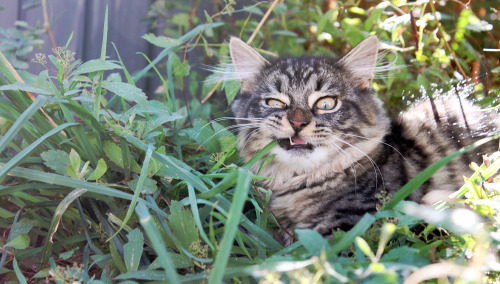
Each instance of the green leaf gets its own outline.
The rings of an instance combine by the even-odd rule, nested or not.
[[[226,96],[226,98],[228,102],[228,104],[231,104],[240,89],[240,84],[238,81],[234,80],[235,81],[229,81],[225,82],[224,88]]]
[[[74,252],[79,248],[77,247],[75,248],[74,248],[66,252],[59,254],[59,257],[65,260],[66,260],[72,256],[73,256]]]
[[[122,151],[119,146],[107,140],[103,142],[103,148],[104,152],[109,159],[118,166],[122,168],[124,168],[124,164],[123,160]],[[131,170],[137,173],[141,171],[141,167],[139,165],[136,161],[132,159],[131,162]]]
[[[148,102],[146,96],[142,90],[134,86],[127,83],[119,82],[104,82],[102,85],[103,88],[108,90],[113,93],[125,99],[125,100],[135,102],[140,105],[146,107],[148,106]]]
[[[229,256],[237,229],[242,217],[243,206],[247,197],[248,192],[250,185],[252,174],[247,170],[240,168],[238,174],[238,179],[232,203],[229,211],[227,220],[225,224],[224,232],[219,252],[218,251],[210,277],[209,284],[221,283],[227,266]]]
[[[110,239],[114,238],[126,225],[130,219],[133,213],[137,203],[139,199],[139,196],[142,190],[142,187],[146,178],[148,171],[149,164],[151,160],[151,156],[153,151],[153,146],[148,144],[148,148],[146,151],[146,156],[145,156],[142,168],[140,171],[140,175],[137,183],[137,187],[134,190],[134,194],[131,202],[128,209],[125,217],[120,227],[114,235]]]
[[[45,95],[52,94],[52,91],[39,88],[35,87],[25,84],[18,82],[14,82],[16,83],[0,86],[0,90],[2,91],[11,90],[17,90],[34,93],[43,94]]]
[[[297,234],[299,240],[310,253],[312,255],[319,256],[321,252],[327,248],[328,248],[328,243],[326,239],[325,239],[316,231],[308,229],[296,229],[295,231]]]
[[[78,125],[75,123],[65,123],[47,132],[20,152],[1,167],[0,168],[0,184],[8,172],[25,158],[37,147],[42,143],[52,136],[66,128],[70,126]]]
[[[4,135],[0,141],[0,154],[25,125],[29,119],[33,116],[40,107],[44,105],[47,100],[48,99],[42,96],[39,96],[16,120],[14,123]]]
[[[67,173],[70,177],[74,178],[78,178],[78,176],[80,172],[81,159],[78,153],[73,149],[72,148],[69,154],[70,164],[68,168],[67,169]]]
[[[146,233],[154,249],[157,254],[162,268],[166,271],[161,274],[166,275],[172,284],[180,283],[179,277],[177,273],[173,262],[167,250],[164,242],[162,238],[155,225],[153,218],[144,204],[140,203],[135,208],[136,212],[140,219],[140,222]]]
[[[192,214],[189,209],[184,209],[181,204],[177,201],[172,201],[170,208],[170,213],[171,213],[168,224],[171,229],[174,236],[177,240],[182,246],[185,250],[190,251],[190,246],[194,243],[199,240],[199,235],[198,231],[196,227],[195,220]]]
[[[137,228],[130,232],[127,236],[128,240],[128,243],[124,245],[124,256],[125,264],[127,268],[127,271],[137,271],[138,267],[139,267],[140,261],[142,255],[144,243],[144,238],[142,232]]]
[[[74,200],[89,190],[80,187],[80,189],[76,189],[69,193],[59,204],[54,212],[50,225],[48,229],[48,236],[44,239],[44,243],[43,248],[41,254],[41,260],[38,269],[39,270],[43,269],[47,265],[50,255],[52,252],[53,241],[53,237],[56,232],[63,214]]]
[[[27,281],[21,270],[19,268],[18,263],[15,257],[13,259],[13,267],[17,278],[19,282],[19,283],[23,284],[27,284]]]
[[[103,176],[107,170],[107,166],[104,160],[102,158],[98,160],[98,164],[96,168],[92,174],[86,179],[88,180],[96,180]]]
[[[44,164],[55,171],[57,173],[62,175],[66,175],[67,174],[67,170],[70,164],[70,159],[69,154],[61,150],[49,150],[42,153],[41,156],[44,161]]]
[[[28,247],[29,245],[30,239],[28,235],[26,234],[21,234],[19,235],[7,243],[5,246],[11,247],[17,249],[24,249]]]
[[[177,120],[183,118],[183,116],[177,113],[170,114],[166,113],[161,114],[157,115],[149,121],[146,125],[144,132],[144,134],[148,133],[165,123]]]
[[[150,43],[156,46],[164,48],[175,47],[181,45],[183,42],[176,39],[171,38],[164,36],[157,36],[152,33],[150,33],[142,36],[142,38],[146,40]]]
[[[144,181],[143,186],[142,184],[141,192],[147,194],[153,194],[158,189],[156,181],[149,178],[146,178]],[[128,186],[133,190],[135,190],[137,187],[138,183],[138,179],[135,179],[128,183]]]
[[[93,60],[91,60],[84,63],[77,68],[72,74],[74,76],[86,73],[90,73],[93,72],[106,70],[121,69],[121,66],[117,64],[113,63],[109,61],[104,61],[97,59]]]

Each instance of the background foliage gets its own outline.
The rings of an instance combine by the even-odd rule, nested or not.
[[[297,242],[285,249],[271,237],[279,226],[266,204],[272,193],[254,183],[259,178],[248,171],[249,165],[256,162],[274,145],[270,145],[245,165],[235,150],[235,130],[230,125],[227,108],[239,89],[238,82],[220,80],[220,75],[207,75],[206,66],[214,66],[229,53],[225,42],[230,35],[237,35],[257,48],[266,56],[312,54],[343,54],[369,34],[378,34],[387,53],[381,64],[394,66],[375,81],[374,86],[391,114],[396,114],[411,102],[424,96],[459,93],[487,106],[495,106],[499,91],[498,12],[490,2],[428,1],[285,1],[236,3],[231,0],[213,1],[218,9],[213,15],[201,10],[200,1],[158,0],[151,6],[150,21],[164,28],[164,34],[146,34],[143,38],[163,51],[144,70],[127,70],[121,60],[111,61],[105,56],[120,49],[108,49],[106,20],[100,58],[81,63],[64,42],[50,54],[37,54],[31,64],[41,64],[46,70],[34,75],[20,69],[24,66],[9,65],[24,56],[19,47],[37,45],[35,37],[5,33],[1,40],[18,44],[17,50],[1,44],[0,69],[0,153],[0,226],[3,232],[0,276],[7,281],[26,283],[47,279],[63,283],[75,281],[105,283],[121,280],[219,283],[223,280],[247,283],[257,280],[264,283],[295,282],[336,282],[414,283],[428,279],[436,279],[476,283],[497,280],[498,262],[498,186],[494,176],[500,165],[494,153],[481,166],[473,164],[464,185],[455,195],[463,199],[452,199],[433,207],[400,201],[441,166],[462,151],[436,163],[391,197],[379,195],[384,207],[373,216],[368,214],[350,232],[336,232],[334,239],[326,240],[314,231],[296,230]],[[161,83],[158,93],[148,96],[134,84],[149,75],[157,76]]]

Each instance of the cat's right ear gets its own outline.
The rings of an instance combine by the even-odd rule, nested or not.
[[[241,90],[246,91],[250,90],[255,84],[255,78],[262,68],[268,61],[263,57],[254,49],[240,39],[235,37],[231,37],[229,44],[229,48],[231,59],[235,68],[236,73],[240,80],[241,84]]]

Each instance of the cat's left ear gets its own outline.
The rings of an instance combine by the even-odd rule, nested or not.
[[[378,54],[379,46],[379,41],[376,35],[372,35],[364,40],[355,47],[339,61],[343,66],[349,70],[359,83],[359,87],[364,88],[371,88],[371,84],[375,74],[375,68]]]
[[[241,90],[245,91],[250,90],[256,84],[255,79],[260,72],[262,68],[268,61],[263,57],[254,49],[250,46],[241,40],[233,36],[230,40],[229,45],[230,55],[236,71],[241,83]]]

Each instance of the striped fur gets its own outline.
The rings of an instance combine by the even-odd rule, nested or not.
[[[248,118],[255,123],[239,132],[239,149],[242,156],[247,160],[271,141],[278,140],[279,144],[269,152],[276,157],[258,174],[275,178],[261,181],[260,185],[273,191],[270,206],[274,213],[281,218],[282,225],[288,230],[295,228],[308,228],[316,230],[325,236],[330,236],[335,229],[348,230],[366,213],[375,213],[377,204],[377,193],[384,191],[393,194],[412,178],[432,163],[479,138],[496,133],[500,120],[497,114],[482,112],[468,101],[451,96],[433,100],[424,100],[394,120],[388,118],[380,100],[376,97],[371,87],[378,50],[378,39],[372,35],[342,58],[315,57],[281,58],[266,60],[239,39],[233,38],[230,42],[230,51],[236,74],[241,70],[242,89],[232,106],[233,113],[242,120],[237,123],[248,123]],[[448,164],[409,197],[418,202],[427,191],[437,189],[455,190],[463,183],[461,174],[465,172],[464,166],[471,160],[480,161],[480,156],[464,155],[461,160],[456,160]],[[292,240],[283,232],[278,236],[284,244],[289,244]],[[492,144],[487,151],[495,151],[497,146]]]

